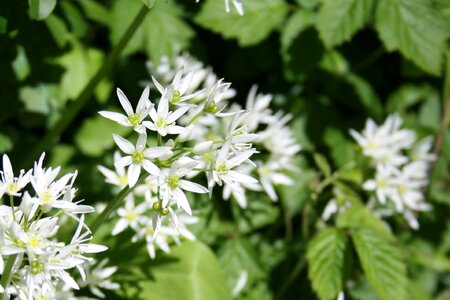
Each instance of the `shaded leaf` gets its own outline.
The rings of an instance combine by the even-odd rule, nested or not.
[[[56,0],[28,0],[30,10],[30,14],[31,18],[38,20],[42,20],[46,18],[51,14],[54,9],[56,5]]]

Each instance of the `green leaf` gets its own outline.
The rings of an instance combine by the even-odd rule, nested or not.
[[[317,27],[321,38],[328,48],[338,45],[350,39],[355,33],[366,25],[370,19],[374,7],[375,1],[373,0],[325,0],[318,14]]]
[[[241,272],[244,271],[248,272],[247,286],[251,286],[259,280],[264,279],[266,275],[258,260],[258,254],[247,241],[243,239],[236,238],[227,241],[223,244],[218,253],[219,261],[222,267],[222,269],[227,279],[227,284],[230,290],[235,286]]]
[[[391,232],[388,226],[380,219],[369,211],[365,206],[358,204],[352,204],[352,206],[343,212],[339,214],[336,225],[340,228],[351,228],[355,229],[364,228],[372,230],[378,233],[383,236],[387,239],[392,239],[393,237]]]
[[[331,168],[327,160],[323,155],[319,153],[315,153],[314,155],[314,159],[316,164],[322,172],[326,177],[330,177],[332,172]]]
[[[55,63],[65,68],[65,71],[61,80],[61,90],[60,94],[62,99],[75,99],[81,92],[92,77],[102,65],[104,58],[104,53],[99,50],[91,48],[87,49],[80,44],[74,43],[73,49],[62,56],[55,59]],[[102,89],[102,85],[108,84],[103,79],[96,88],[95,93]]]
[[[71,28],[71,32],[76,36],[81,38],[82,37],[86,34],[89,29],[89,26],[86,20],[85,20],[77,6],[68,1],[61,1],[61,3],[60,4],[67,19],[69,23]]]
[[[109,25],[110,21],[110,14],[109,10],[99,3],[93,0],[82,0],[78,2],[81,6],[84,12],[89,19],[100,23],[104,25]]]
[[[191,242],[187,241],[178,246],[174,246],[170,255],[155,261],[155,263],[141,264],[142,273],[141,278],[128,284],[121,284],[125,295],[120,295],[125,299],[172,299],[195,300],[230,300],[231,296],[225,284],[225,279],[220,266],[213,252],[206,246],[199,242]]]
[[[416,84],[404,84],[402,86],[389,96],[386,106],[386,109],[389,114],[397,112],[402,112],[411,107],[433,95],[435,92],[433,87],[427,84],[418,85]]]
[[[403,260],[402,253],[400,249],[390,241],[383,236],[372,230],[366,229],[363,229],[353,232],[352,237],[357,253],[363,269],[370,283],[379,297],[383,300],[399,299],[398,300],[406,299],[408,282],[406,271],[406,266]]]
[[[281,44],[283,53],[287,55],[287,51],[292,43],[299,34],[307,28],[314,24],[315,20],[315,14],[308,10],[299,10],[290,16],[282,30],[281,35]]]
[[[182,20],[182,10],[172,2],[159,1],[147,15],[143,23],[136,32],[125,48],[124,54],[128,55],[140,51],[145,50],[153,61],[158,61],[164,56],[172,58],[190,45],[190,39],[195,35],[190,26]],[[113,44],[117,44],[119,40],[132,20],[132,17],[138,12],[142,5],[142,1],[132,0],[127,1],[118,1],[114,2],[110,25],[111,29],[111,33],[110,38]]]
[[[211,0],[206,0],[200,12],[195,19],[197,23],[204,27],[220,34],[228,39],[235,38],[241,46],[249,46],[257,44],[264,40],[274,30],[282,23],[288,10],[287,4],[282,0],[246,0],[244,4],[245,16],[240,16],[237,12],[232,10],[228,13],[225,12],[223,1]]]
[[[366,109],[369,115],[370,116],[377,119],[381,118],[383,114],[383,107],[381,102],[378,96],[372,86],[363,78],[353,73],[350,73],[345,76],[344,80],[350,84],[354,88],[355,92],[359,97],[359,99],[362,104]]]
[[[443,59],[443,55],[446,48],[446,42],[450,33],[448,24],[441,14],[433,5],[432,0],[378,0],[376,16],[376,28],[380,37],[388,51],[398,50],[407,58],[429,73],[437,75],[441,74]]]
[[[12,63],[12,67],[16,76],[16,78],[20,81],[22,81],[27,78],[30,73],[30,67],[29,63],[24,47],[18,45],[17,50],[17,55],[13,62]]]
[[[35,87],[29,86],[22,87],[19,91],[20,100],[24,103],[26,111],[36,113],[47,115],[49,114],[52,108],[56,106],[59,101],[58,97],[58,87],[53,84],[40,84]]]
[[[428,96],[426,100],[420,108],[419,113],[419,121],[422,125],[431,129],[436,132],[438,132],[440,127],[441,105],[441,100],[438,93],[433,93]]]
[[[38,20],[42,20],[46,18],[51,14],[54,9],[56,5],[56,0],[28,0],[29,5],[30,9],[30,14],[31,18]]]
[[[121,135],[125,134],[129,129],[96,114],[93,118],[85,120],[78,131],[75,136],[75,143],[83,154],[91,156],[100,156],[114,145],[112,134],[115,133]]]
[[[13,146],[13,142],[11,138],[7,135],[2,133],[0,133],[0,152],[3,153],[7,152],[11,150],[12,150]]]
[[[71,35],[68,30],[66,25],[62,19],[55,15],[50,15],[45,21],[46,24],[50,32],[58,47],[61,48],[65,47]]]
[[[308,271],[309,279],[310,277],[314,289],[321,299],[335,299],[340,291],[343,289],[344,275],[344,269],[345,255],[347,244],[347,238],[341,231],[335,228],[328,228],[316,236],[309,244],[307,252],[307,257],[309,266]]]

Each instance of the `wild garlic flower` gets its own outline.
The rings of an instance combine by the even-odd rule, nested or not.
[[[425,202],[424,189],[428,184],[428,170],[430,162],[435,160],[435,155],[431,153],[432,138],[428,137],[418,142],[413,131],[401,128],[402,121],[398,115],[393,115],[388,117],[383,124],[379,126],[372,120],[367,120],[365,128],[361,134],[352,129],[350,133],[362,148],[365,155],[371,158],[376,167],[374,178],[367,180],[363,185],[364,190],[373,191],[381,205],[386,206],[382,210],[382,215],[402,214],[412,229],[418,229],[417,212],[430,210],[431,206]],[[389,212],[389,204],[393,204],[393,209]]]
[[[106,266],[110,261],[106,258],[99,262],[94,259],[83,266],[86,274],[86,279],[83,281],[79,281],[78,283],[80,287],[89,287],[89,290],[97,297],[102,299],[106,297],[101,289],[111,290],[115,290],[120,288],[119,284],[111,281],[110,278],[118,269],[116,266]]]
[[[73,202],[76,189],[72,187],[77,174],[67,174],[58,179],[60,168],[43,168],[43,154],[30,172],[21,171],[21,174],[29,174],[29,184],[20,187],[27,190],[20,194],[16,192],[9,196],[21,198],[10,202],[12,206],[0,205],[0,270],[3,275],[11,275],[11,281],[7,283],[6,293],[10,296],[16,296],[20,299],[57,299],[62,292],[67,296],[72,295],[71,290],[80,288],[69,272],[73,269],[77,269],[84,278],[82,266],[92,259],[85,254],[101,252],[107,250],[105,246],[89,243],[92,237],[92,233],[84,223],[84,214],[95,211],[92,207],[78,204],[82,201]],[[66,220],[65,216],[69,216],[79,223],[69,243],[59,241],[56,237],[62,222]],[[13,176],[13,170],[8,157],[4,155],[3,160],[4,164],[3,169],[7,173],[6,178]],[[16,254],[14,266],[6,271],[4,261],[6,257],[10,258]],[[14,202],[19,202],[19,206],[13,206]],[[45,214],[52,211],[51,216]]]
[[[142,93],[142,94],[137,105],[136,111],[134,111],[129,100],[121,90],[117,87],[117,95],[122,107],[125,111],[126,115],[120,113],[107,111],[100,111],[99,114],[106,118],[110,119],[117,122],[121,125],[129,127],[133,127],[135,131],[141,134],[145,132],[145,128],[141,123],[148,114],[153,107],[153,105],[148,98],[149,98],[150,87],[148,85]]]
[[[145,134],[140,134],[135,147],[132,143],[118,135],[113,135],[114,140],[120,149],[128,155],[121,158],[115,161],[115,167],[123,167],[128,166],[127,174],[128,180],[128,184],[131,188],[135,185],[141,172],[141,168],[144,168],[149,174],[156,175],[160,175],[160,169],[149,159],[153,159],[164,156],[171,153],[170,147],[156,147],[146,148],[147,138],[146,132]]]

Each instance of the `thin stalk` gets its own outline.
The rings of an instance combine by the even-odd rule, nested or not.
[[[100,227],[109,217],[111,214],[116,208],[125,198],[128,195],[133,191],[135,187],[144,182],[147,175],[144,175],[139,179],[134,187],[126,187],[120,191],[112,201],[107,204],[107,205],[100,215],[98,216],[90,227],[91,232],[94,234]]]
[[[0,285],[4,288],[5,291],[2,298],[4,300],[9,300],[9,297],[6,292],[6,289],[9,285],[11,278],[12,273],[12,269],[16,260],[17,256],[17,254],[13,255],[10,255],[4,268],[4,272],[3,273],[0,281]]]
[[[443,113],[440,126],[440,129],[436,137],[435,144],[434,143],[433,153],[437,156],[439,155],[442,145],[447,127],[450,111],[450,97],[446,100]]]
[[[98,84],[109,72],[123,50],[135,33],[141,24],[150,8],[145,5],[143,5],[128,28],[112,51],[108,56],[102,66],[92,78],[77,98],[65,111],[59,120],[46,134],[35,147],[31,150],[26,158],[22,162],[22,168],[30,165],[41,152],[49,148],[74,119],[92,96],[94,90]]]

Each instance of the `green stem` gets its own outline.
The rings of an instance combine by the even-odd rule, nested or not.
[[[22,168],[30,165],[41,152],[49,148],[74,119],[92,96],[94,90],[98,84],[109,72],[123,50],[135,33],[141,24],[150,8],[144,4],[117,44],[107,58],[102,66],[92,78],[77,98],[65,111],[59,120],[46,134],[34,148],[30,151],[28,156],[22,161]]]
[[[12,273],[12,269],[16,260],[17,256],[18,255],[10,255],[4,268],[4,272],[3,273],[0,281],[0,285],[5,289],[5,291],[2,298],[3,300],[7,300],[10,298],[9,297],[6,292],[6,289],[9,285],[11,278]]]
[[[109,202],[105,208],[99,216],[98,216],[90,227],[90,229],[92,233],[96,232],[99,228],[108,218],[111,214],[116,208],[125,198],[128,195],[133,191],[135,187],[144,182],[146,177],[149,176],[146,174],[140,178],[137,182],[135,186],[131,188],[127,187],[121,190],[111,202]]]

